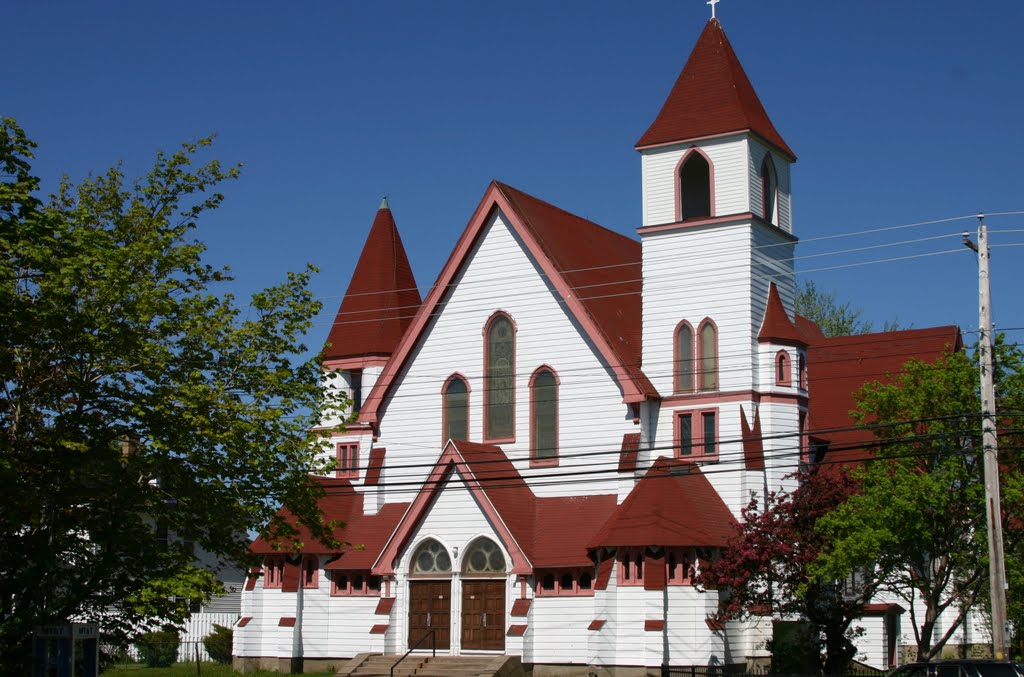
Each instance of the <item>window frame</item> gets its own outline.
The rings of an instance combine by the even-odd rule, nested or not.
[[[666,581],[668,585],[691,587],[695,585],[695,581],[699,566],[698,562],[699,558],[695,548],[668,548],[665,553]],[[674,565],[672,561],[672,557],[676,559]]]
[[[336,442],[336,447],[335,451],[336,459],[336,463],[335,478],[359,479],[359,458],[360,446],[358,441],[346,441],[344,442]],[[343,455],[343,448],[346,450]]]
[[[698,391],[703,392],[719,391],[721,387],[720,371],[719,330],[716,323],[709,317],[705,317],[700,323],[697,333],[696,348],[697,380],[695,384]],[[704,338],[704,332],[709,326],[712,330],[714,335],[713,347],[714,351],[713,369],[705,370],[705,362],[706,342]],[[705,375],[709,372],[713,373],[714,381],[713,386],[704,386]]]
[[[684,319],[676,325],[673,335],[673,390],[677,393],[690,393],[695,391],[698,381],[698,366],[696,358],[697,335],[690,323]],[[680,333],[684,328],[690,333],[690,348],[688,357],[681,356],[680,347]],[[689,386],[684,386],[681,382],[681,371],[680,366],[684,363],[684,359],[689,361],[689,374],[690,382]]]
[[[483,327],[483,432],[484,442],[493,444],[506,443],[514,443],[516,439],[516,390],[517,324],[509,313],[501,310],[493,312]],[[491,329],[496,322],[503,318],[509,322],[511,330],[511,366],[510,375],[512,392],[509,404],[511,423],[510,436],[496,436],[492,434],[490,422],[491,398]]]
[[[535,584],[534,589],[535,597],[590,597],[594,596],[596,573],[593,569],[585,567],[538,569],[535,573]],[[590,588],[579,587],[580,579],[584,575],[590,575]],[[544,588],[542,579],[546,576],[553,576],[553,587],[549,589]],[[568,589],[564,588],[562,579],[566,576],[571,576],[572,582]]]
[[[308,589],[314,589],[319,587],[319,556],[307,554],[302,557],[299,574],[302,587]],[[313,565],[310,576],[309,564]]]
[[[780,349],[776,354],[774,363],[775,375],[775,383],[779,386],[792,386],[792,361],[788,351],[784,349]]]
[[[370,570],[333,570],[330,577],[331,583],[330,596],[335,597],[380,597],[383,586],[383,577],[371,575]],[[362,576],[362,583],[358,586],[353,585],[353,579],[358,576]],[[346,579],[344,587],[340,586],[338,581],[342,578]],[[371,579],[376,579],[376,588],[370,587]]]
[[[807,357],[805,351],[799,351],[798,358],[798,372],[799,386],[801,389],[806,391],[808,387]]]
[[[528,387],[530,398],[530,421],[529,425],[530,443],[530,467],[558,466],[560,461],[559,448],[559,425],[560,409],[559,405],[560,385],[560,379],[557,372],[550,365],[544,364],[537,368],[531,376]],[[536,437],[537,429],[537,403],[535,387],[535,381],[541,374],[547,372],[553,377],[554,400],[554,444],[552,457],[539,458],[536,456],[537,450]]]
[[[469,381],[465,376],[458,372],[455,372],[448,377],[442,386],[441,392],[442,398],[442,437],[441,442],[442,446],[446,444],[449,439],[459,439],[451,437],[449,429],[449,409],[448,398],[449,394],[448,390],[455,381],[461,381],[464,385],[466,389],[465,396],[465,403],[466,439],[468,442],[470,431],[470,403],[471,389]]]
[[[696,221],[702,219],[714,218],[716,214],[715,195],[715,168],[714,163],[704,150],[696,146],[691,146],[680,158],[675,167],[674,174],[675,209],[676,222],[681,223],[685,220]],[[687,163],[692,159],[694,154],[701,156],[708,166],[708,216],[694,216],[684,220],[682,171]]]
[[[644,548],[621,548],[616,553],[617,585],[627,587],[644,585]]]
[[[720,439],[719,428],[720,424],[719,407],[676,410],[673,416],[674,458],[697,462],[718,462],[720,453]],[[705,416],[714,416],[714,437],[713,441],[714,451],[710,454],[705,451],[706,442],[705,435]],[[690,416],[690,454],[682,454],[683,443],[681,431],[681,420]]]
[[[264,557],[263,572],[263,587],[266,589],[281,589],[283,586],[283,578],[285,563],[285,555],[268,555]]]

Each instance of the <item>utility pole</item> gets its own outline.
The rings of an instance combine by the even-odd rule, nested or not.
[[[1006,658],[1006,633],[1007,615],[1005,594],[1006,588],[1001,517],[1000,491],[994,379],[989,264],[989,249],[984,214],[978,214],[978,243],[976,248],[965,234],[964,243],[977,252],[979,269],[979,360],[981,391],[983,465],[988,533],[992,635],[993,654],[995,658]]]

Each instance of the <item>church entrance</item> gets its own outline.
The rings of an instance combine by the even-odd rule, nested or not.
[[[506,562],[502,550],[494,541],[486,538],[479,538],[470,545],[463,557],[461,611],[461,638],[460,645],[462,650],[504,651],[505,647],[506,574]]]
[[[419,649],[429,650],[432,646],[430,638],[424,640],[432,630],[434,634],[434,646],[437,650],[450,648],[451,580],[414,580],[409,583],[410,594],[409,603],[409,640],[408,645],[410,649],[418,644]]]
[[[461,647],[465,650],[489,650],[500,651],[504,650],[505,618],[505,580],[464,580],[462,584],[462,622]]]

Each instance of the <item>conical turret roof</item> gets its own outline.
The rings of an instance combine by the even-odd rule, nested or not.
[[[422,301],[392,213],[386,198],[381,203],[327,340],[325,359],[334,360],[367,357],[387,357],[391,355],[411,322]]]
[[[794,161],[795,156],[772,123],[730,44],[718,19],[711,19],[707,24],[656,119],[636,144],[637,149],[737,132],[750,131],[760,136]]]

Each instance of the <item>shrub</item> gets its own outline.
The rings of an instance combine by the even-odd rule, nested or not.
[[[175,663],[177,659],[179,637],[177,631],[156,631],[144,633],[135,641],[142,660],[148,667],[166,667]]]
[[[233,631],[231,628],[216,624],[214,624],[212,633],[207,636],[203,639],[203,643],[209,656],[215,661],[219,663],[230,663],[232,659]]]

